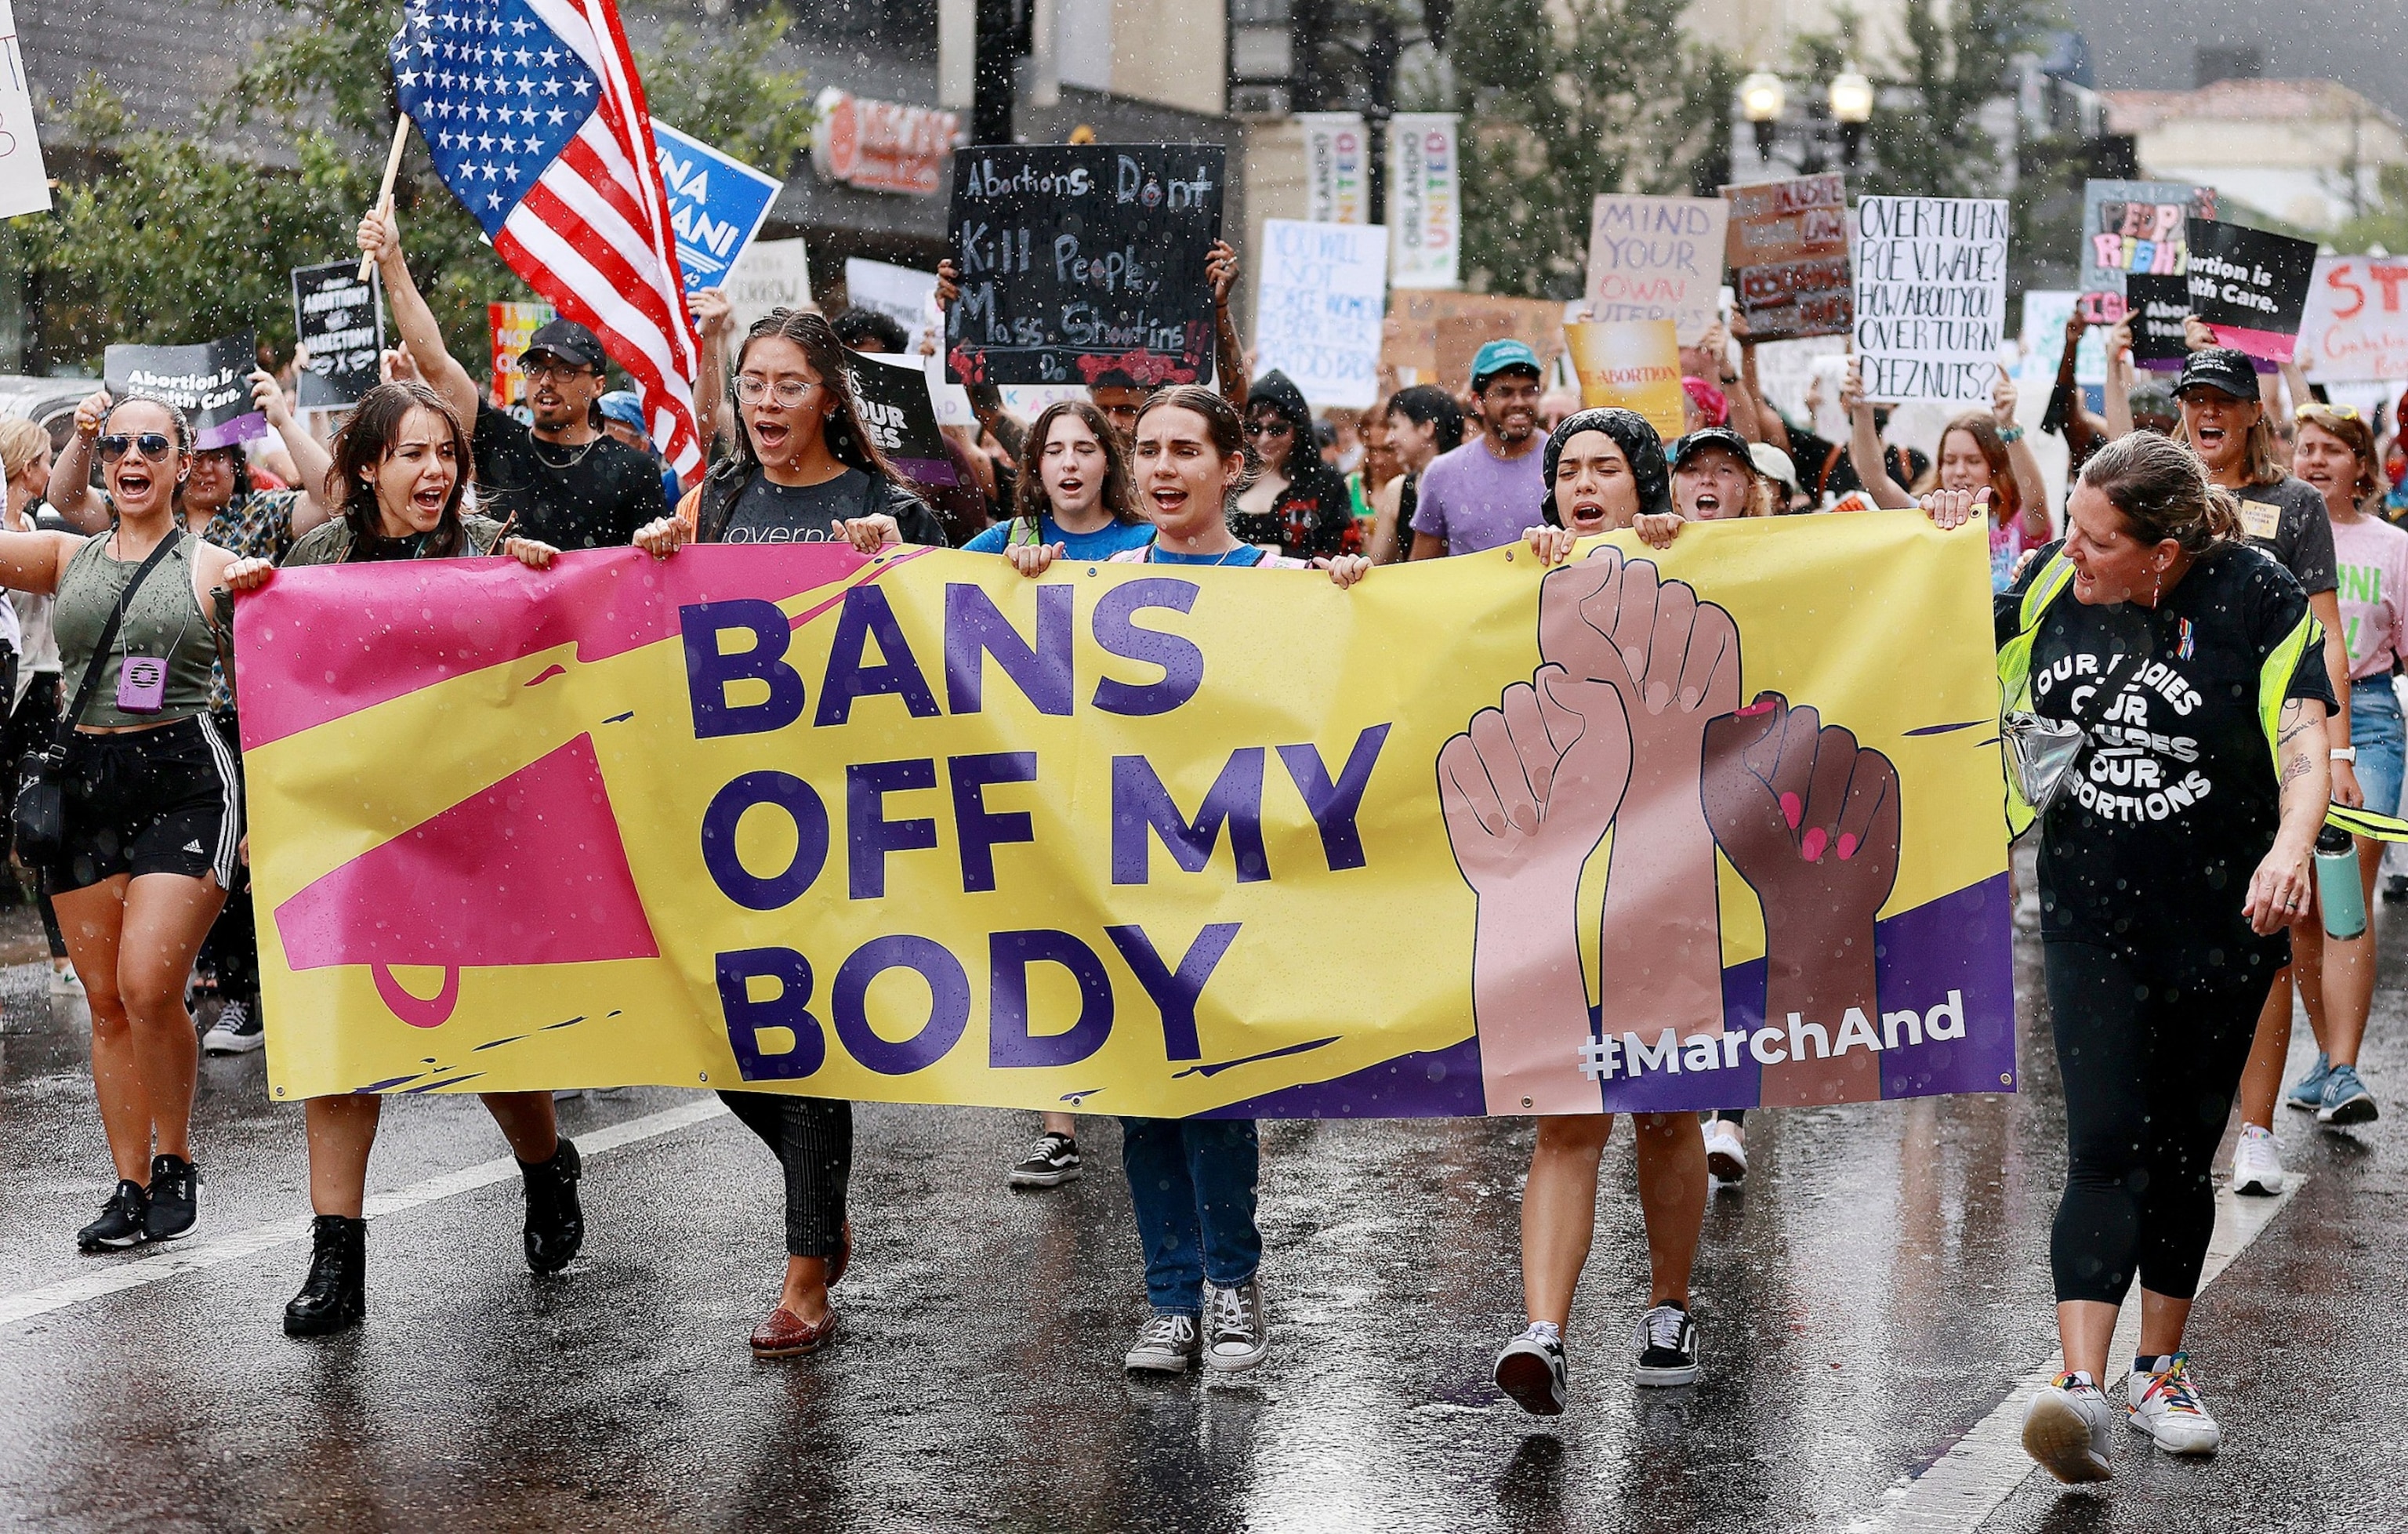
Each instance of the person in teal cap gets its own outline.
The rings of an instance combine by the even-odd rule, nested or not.
[[[1547,494],[1540,449],[1544,438],[1540,411],[1544,372],[1537,353],[1521,340],[1507,338],[1489,341],[1479,349],[1472,366],[1471,389],[1480,408],[1481,434],[1434,460],[1422,476],[1412,521],[1412,560],[1468,553],[1517,542]]]

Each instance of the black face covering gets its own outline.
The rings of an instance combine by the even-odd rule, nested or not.
[[[1629,464],[1635,482],[1640,514],[1669,514],[1672,509],[1670,490],[1670,472],[1660,439],[1652,425],[1639,413],[1621,408],[1585,409],[1565,419],[1550,437],[1543,451],[1543,473],[1546,491],[1541,509],[1548,525],[1565,525],[1555,502],[1555,484],[1564,446],[1576,435],[1589,431],[1602,431],[1619,446]]]

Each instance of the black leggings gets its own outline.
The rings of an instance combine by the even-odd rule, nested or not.
[[[2188,1299],[2196,1289],[2215,1218],[2211,1163],[2228,1119],[2270,986],[2181,990],[2162,984],[2149,968],[2104,947],[2051,940],[2044,945],[2046,980],[2069,1124],[2068,1181],[2052,1230],[2051,1261],[2057,1298],[2120,1304],[2136,1274],[2146,1290]]]
[[[841,1251],[853,1143],[853,1125],[850,1101],[740,1091],[722,1091],[718,1094],[737,1117],[760,1137],[778,1158],[783,1170],[787,1251],[793,1256],[833,1258]]]

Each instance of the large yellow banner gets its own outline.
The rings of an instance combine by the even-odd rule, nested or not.
[[[903,550],[873,562],[828,544],[568,554],[549,573],[494,559],[288,570],[239,606],[237,646],[272,1082],[277,1096],[656,1084],[1139,1114],[1394,1115],[1742,1106],[2013,1088],[2015,1072],[1986,552],[1978,530],[1942,535],[1911,512],[1694,525],[1660,554],[1615,534],[1551,573],[1520,549],[1375,571],[1351,591],[1317,573],[1066,562],[1034,581],[990,555]]]

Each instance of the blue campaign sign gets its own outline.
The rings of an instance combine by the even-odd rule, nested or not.
[[[761,227],[783,183],[655,120],[652,124],[686,291],[718,287]]]

